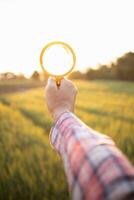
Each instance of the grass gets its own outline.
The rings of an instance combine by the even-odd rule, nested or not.
[[[10,93],[15,92],[21,91],[22,92],[28,89],[40,87],[43,85],[42,82],[41,82],[37,80],[30,79],[18,80],[12,79],[14,80],[1,80],[0,83],[0,94]]]
[[[0,172],[0,199],[5,200],[38,200],[69,199],[69,197],[66,180],[61,159],[50,147],[48,137],[51,125],[52,125],[52,120],[47,110],[44,97],[44,88],[37,88],[21,93],[4,94],[0,96]],[[76,104],[76,113],[86,124],[99,131],[112,137],[117,145],[127,156],[134,165],[134,142],[133,138],[134,130],[134,83],[106,81],[75,81],[79,91]]]

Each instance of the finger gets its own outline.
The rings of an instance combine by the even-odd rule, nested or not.
[[[52,77],[49,77],[48,79],[48,83],[51,84],[56,80]]]
[[[50,88],[56,89],[56,86],[55,79],[51,77],[49,77],[47,84],[48,85],[45,87]]]
[[[50,86],[54,86],[55,84],[55,79],[53,77],[49,77],[48,82],[49,87]]]
[[[60,88],[64,88],[66,86],[67,82],[65,78],[63,78],[61,79]]]
[[[67,86],[71,87],[75,87],[74,86],[73,82],[66,78],[65,77],[62,81],[62,83],[63,87]]]
[[[63,84],[66,84],[70,82],[69,79],[65,78],[64,78],[61,80]]]

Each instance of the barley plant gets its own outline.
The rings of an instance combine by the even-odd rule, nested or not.
[[[49,140],[49,134],[52,123],[52,119],[48,112],[45,102],[44,93],[44,88],[35,88],[37,89],[28,90],[21,92],[0,95],[0,199],[5,200],[63,200],[69,199],[68,188],[65,174],[64,173],[62,160],[58,154],[50,147]],[[75,113],[89,126],[101,132],[110,136],[131,161],[134,165],[134,138],[133,140],[134,132],[134,83],[110,81],[75,81],[78,88],[78,97],[77,97]]]

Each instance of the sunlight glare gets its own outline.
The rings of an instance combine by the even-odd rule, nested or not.
[[[73,62],[73,57],[70,51],[63,46],[59,44],[50,47],[46,50],[43,56],[43,65],[46,71],[50,74],[57,76],[63,75],[67,73],[72,68]]]

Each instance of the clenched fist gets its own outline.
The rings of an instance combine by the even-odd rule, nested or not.
[[[58,116],[64,112],[69,111],[73,112],[74,111],[75,97],[76,99],[77,90],[73,83],[70,80],[66,79],[62,79],[61,82],[60,87],[58,88],[54,79],[53,78],[49,78],[46,87],[46,101],[48,108],[48,109],[52,115],[55,121],[56,120]]]

